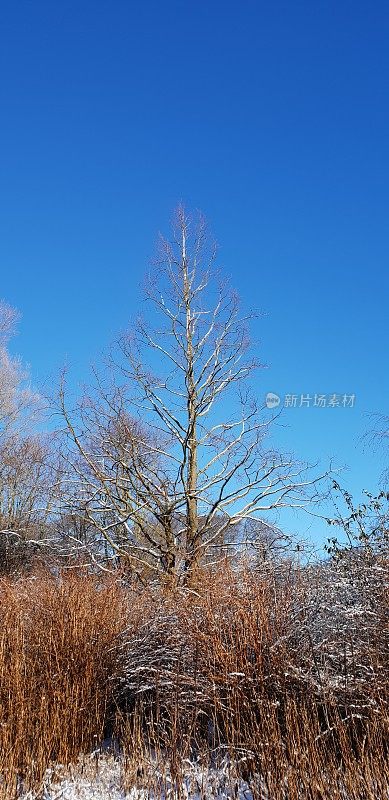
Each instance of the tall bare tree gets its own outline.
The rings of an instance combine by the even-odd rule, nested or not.
[[[242,530],[241,522],[287,506],[300,506],[316,493],[316,480],[310,480],[293,458],[285,457],[264,445],[271,420],[257,404],[251,389],[259,363],[250,356],[248,329],[250,315],[241,315],[238,297],[215,273],[216,249],[208,237],[202,216],[194,223],[180,207],[175,218],[172,242],[161,238],[159,258],[145,285],[145,298],[151,314],[140,318],[130,332],[121,337],[113,362],[113,384],[99,380],[97,397],[84,399],[75,417],[69,414],[62,391],[61,404],[71,442],[76,446],[77,457],[70,454],[83,511],[109,543],[113,553],[132,562],[186,578],[198,563],[222,542],[231,542],[232,532]]]

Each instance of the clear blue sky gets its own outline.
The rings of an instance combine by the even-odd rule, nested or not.
[[[367,412],[388,412],[388,335],[387,331],[389,223],[389,6],[382,2],[225,2],[122,1],[32,2],[4,0],[1,9],[0,296],[20,309],[23,321],[13,347],[30,365],[36,383],[57,372],[67,359],[75,382],[86,378],[88,365],[137,310],[139,287],[159,229],[167,231],[172,210],[179,200],[204,211],[221,246],[220,261],[245,303],[267,312],[256,328],[260,357],[269,365],[258,380],[257,393],[356,393],[355,409],[288,409],[283,416],[285,427],[276,432],[277,440],[309,459],[333,457],[351,467],[347,481],[353,491],[376,486],[383,462],[359,441],[369,424]]]

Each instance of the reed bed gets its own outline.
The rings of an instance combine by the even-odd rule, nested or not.
[[[15,797],[22,788],[39,785],[49,764],[57,762],[66,764],[100,743],[112,699],[111,683],[116,671],[114,642],[126,619],[126,598],[116,581],[101,582],[93,577],[72,575],[57,579],[43,575],[18,581],[4,580],[0,581],[0,763],[1,791],[4,797]]]
[[[219,786],[232,793],[242,780],[253,798],[273,800],[385,798],[389,791],[387,663],[384,656],[387,639],[386,596],[382,591],[374,620],[368,614],[368,635],[366,639],[363,613],[358,606],[359,625],[344,626],[342,612],[351,620],[350,608],[331,609],[332,626],[328,627],[322,583],[291,565],[255,572],[226,565],[221,569],[198,574],[190,589],[135,586],[122,574],[101,577],[79,572],[0,580],[0,796],[10,800],[30,789],[38,794],[48,768],[64,769],[92,751],[96,754],[96,770],[103,746],[114,745],[121,767],[123,790],[137,789],[150,797],[195,795],[206,797]],[[202,784],[204,774],[220,776]]]

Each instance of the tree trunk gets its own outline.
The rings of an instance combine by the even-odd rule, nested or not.
[[[198,533],[197,469],[197,399],[194,369],[193,334],[193,320],[191,310],[191,291],[186,252],[186,234],[185,225],[183,225],[182,234],[182,260],[184,299],[186,315],[186,359],[187,405],[187,437],[186,446],[187,468],[185,492],[186,496],[186,547],[185,570],[185,581],[187,581],[196,561],[196,556],[195,552]]]

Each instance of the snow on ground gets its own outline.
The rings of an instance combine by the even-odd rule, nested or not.
[[[149,788],[142,788],[141,783],[126,790],[122,788],[124,780],[123,762],[115,756],[106,754],[98,757],[93,754],[83,758],[73,767],[67,769],[59,768],[47,771],[43,791],[38,793],[28,792],[20,800],[175,800],[177,796],[168,771],[161,771],[156,765],[152,765],[151,782],[148,783]],[[241,780],[235,780],[227,763],[217,769],[205,768],[188,762],[182,784],[181,798],[188,800],[239,800],[253,800],[253,794],[248,784]],[[266,791],[257,785],[255,794],[258,799],[267,800]]]
[[[127,797],[121,789],[121,769],[119,761],[113,757],[101,759],[98,764],[91,756],[89,759],[83,759],[74,767],[66,770],[59,768],[55,770],[48,770],[44,782],[43,792],[37,794],[30,792],[23,796],[22,800],[35,800],[39,797],[45,800],[122,800]]]

